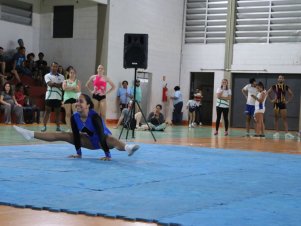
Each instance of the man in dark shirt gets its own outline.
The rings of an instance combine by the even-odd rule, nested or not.
[[[41,51],[38,55],[39,60],[35,61],[35,67],[34,78],[42,83],[43,83],[44,77],[44,75],[48,73],[49,72],[49,68],[47,67],[47,63],[44,59],[44,53],[42,52]]]
[[[35,61],[35,66],[36,64],[37,69],[44,70],[47,68],[47,62],[43,59],[44,57],[44,55],[41,51],[38,55],[39,60]]]
[[[161,113],[162,107],[162,105],[158,104],[157,104],[153,112],[151,112],[148,116],[147,121],[149,125],[150,128],[155,131],[164,131],[167,125],[165,122],[165,120],[163,114]],[[144,130],[145,129],[148,129],[147,125],[143,125]]]
[[[293,93],[291,89],[284,82],[284,77],[283,75],[279,75],[277,84],[272,86],[267,92],[268,95],[274,105],[274,120],[276,133],[272,134],[274,139],[279,139],[280,135],[279,134],[278,120],[279,116],[281,116],[283,123],[285,131],[285,139],[293,139],[294,137],[293,135],[288,132],[287,113],[287,104],[291,101],[293,97]],[[271,97],[271,93],[275,94]],[[288,98],[285,97],[288,96]]]
[[[26,51],[25,47],[22,46],[18,48],[18,54],[17,52],[14,56],[14,61],[13,68],[11,72],[13,73],[15,77],[18,81],[19,82],[21,82],[20,78],[19,73],[29,75],[31,75],[31,72],[26,69],[24,65],[25,59],[26,61],[26,57],[25,55]]]

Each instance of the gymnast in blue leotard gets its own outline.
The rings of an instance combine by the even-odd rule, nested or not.
[[[127,151],[130,157],[139,147],[139,145],[133,144],[126,144],[112,136],[110,130],[106,127],[105,123],[102,119],[93,109],[93,104],[91,98],[85,94],[81,94],[77,101],[76,106],[77,112],[72,115],[71,120],[71,124],[72,132],[64,132],[60,133],[52,132],[37,132],[24,129],[20,127],[14,126],[15,129],[28,140],[34,138],[46,141],[65,141],[74,145],[77,153],[78,154],[69,156],[73,158],[82,158],[82,152],[81,147],[94,150],[97,149],[103,149],[105,153],[105,157],[101,158],[101,160],[111,160],[111,156],[110,149],[115,148],[121,151]]]
[[[110,130],[108,129],[103,121],[100,117],[93,109],[89,109],[88,116],[84,123],[82,120],[79,112],[74,113],[71,118],[71,126],[73,134],[74,140],[74,144],[78,155],[80,156],[82,155],[81,150],[81,144],[80,133],[85,133],[86,136],[90,141],[94,149],[103,149],[105,153],[106,157],[111,158],[109,148],[106,141],[106,137],[111,134]],[[80,98],[79,101],[81,101]]]

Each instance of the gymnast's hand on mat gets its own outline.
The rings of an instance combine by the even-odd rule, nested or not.
[[[109,157],[103,157],[101,158],[100,159],[100,160],[105,161],[111,161],[111,158]]]
[[[77,154],[75,155],[71,155],[67,157],[69,158],[82,158],[82,156]]]

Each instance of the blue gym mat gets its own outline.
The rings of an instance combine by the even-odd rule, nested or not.
[[[0,204],[16,206],[21,208],[44,209],[55,212],[59,211],[76,214],[98,215],[113,218],[151,222],[157,222],[162,225],[193,225],[197,226],[208,225],[271,226],[279,225],[292,226],[301,225],[301,155],[280,154],[192,147],[150,144],[140,144],[142,148],[129,158],[126,153],[112,150],[113,161],[107,162],[97,160],[104,155],[102,151],[83,150],[83,159],[70,159],[65,157],[74,153],[74,146],[66,144],[43,144],[41,145],[15,146],[0,146]]]

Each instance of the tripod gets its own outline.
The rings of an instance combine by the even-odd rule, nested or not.
[[[124,124],[120,133],[119,138],[120,139],[122,135],[124,129],[126,128],[127,130],[126,137],[126,141],[128,138],[129,130],[132,130],[132,138],[135,138],[136,121],[135,118],[135,107],[137,103],[137,105],[143,117],[154,140],[155,142],[156,140],[156,139],[152,131],[140,106],[137,100],[136,99],[136,90],[137,72],[137,68],[135,68],[134,81],[134,99],[130,109],[129,110],[128,114],[124,119]]]

